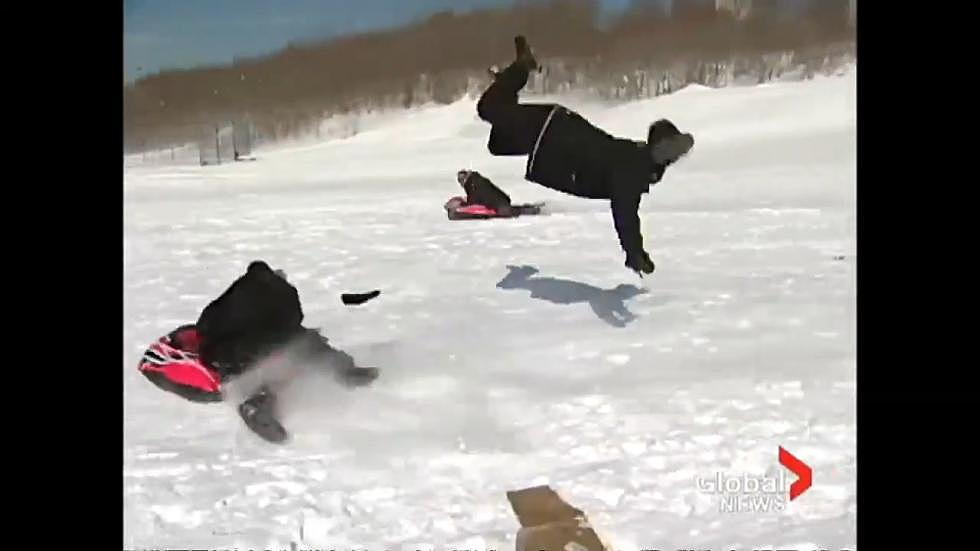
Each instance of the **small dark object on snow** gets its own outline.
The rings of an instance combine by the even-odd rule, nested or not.
[[[379,368],[373,367],[366,367],[350,366],[337,372],[338,379],[341,383],[350,388],[360,387],[370,385],[380,374]]]
[[[376,290],[366,293],[345,293],[341,295],[342,302],[346,305],[359,305],[380,295],[380,290]]]
[[[834,257],[834,260],[844,260],[846,256],[840,255]]]

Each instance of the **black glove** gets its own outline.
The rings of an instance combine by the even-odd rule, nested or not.
[[[638,274],[639,274],[642,279],[644,273],[648,274],[653,273],[655,266],[649,256],[644,250],[639,253],[632,253],[627,255],[625,266]]]

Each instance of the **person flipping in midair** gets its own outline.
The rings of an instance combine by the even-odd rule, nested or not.
[[[617,138],[597,127],[570,109],[560,104],[518,103],[518,93],[527,83],[530,71],[540,69],[525,37],[515,36],[516,60],[502,71],[492,72],[495,80],[483,93],[477,104],[478,116],[492,125],[487,147],[494,156],[527,156],[525,179],[552,189],[580,197],[610,200],[615,229],[626,257],[625,266],[640,275],[653,273],[655,266],[643,246],[638,210],[641,196],[662,179],[666,168],[688,153],[695,143],[691,133],[681,133],[672,122],[663,118],[650,125],[646,141]]]

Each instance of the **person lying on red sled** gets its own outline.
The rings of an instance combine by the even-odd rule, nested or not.
[[[459,170],[456,179],[466,193],[465,197],[453,197],[445,205],[450,220],[496,218],[510,218],[528,214],[540,214],[542,204],[513,205],[509,196],[479,172],[470,170]]]
[[[330,346],[317,330],[303,327],[303,314],[297,290],[286,280],[282,271],[273,271],[266,262],[258,260],[250,263],[245,274],[236,280],[227,290],[204,309],[196,323],[181,326],[149,346],[138,365],[138,370],[159,388],[195,402],[220,402],[226,399],[225,384],[261,366],[278,366],[277,377],[267,382],[238,406],[238,412],[248,427],[266,440],[279,443],[287,440],[287,432],[278,420],[276,401],[277,390],[290,383],[302,365],[310,365],[330,371],[341,384],[350,387],[365,386],[379,376],[378,369],[358,367],[351,356]],[[353,304],[359,300],[355,295],[344,295],[344,303]],[[372,298],[378,294],[374,292],[364,296]]]

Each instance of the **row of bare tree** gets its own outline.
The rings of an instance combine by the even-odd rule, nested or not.
[[[327,116],[390,107],[405,107],[430,102],[450,103],[488,84],[487,66],[507,64],[513,57],[513,35],[527,34],[546,70],[529,85],[529,90],[548,93],[587,88],[604,97],[632,98],[667,93],[688,82],[721,86],[747,72],[763,80],[799,64],[817,71],[830,60],[853,52],[854,31],[837,1],[817,2],[827,8],[806,18],[784,18],[760,9],[741,22],[726,12],[709,9],[666,18],[637,9],[628,11],[612,22],[601,22],[597,0],[554,0],[546,2],[524,0],[508,8],[456,14],[444,11],[418,23],[392,30],[354,35],[316,43],[295,45],[267,57],[237,60],[228,66],[160,72],[124,87],[124,141],[127,152],[167,147],[200,139],[202,130],[228,120],[249,119],[261,138],[273,140],[313,130]]]

